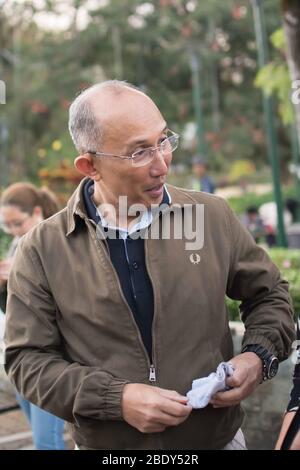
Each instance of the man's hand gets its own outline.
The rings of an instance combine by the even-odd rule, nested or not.
[[[226,384],[233,389],[223,392],[219,392],[214,395],[210,403],[215,407],[226,407],[233,406],[238,404],[255,390],[255,389],[262,380],[262,361],[254,352],[246,352],[233,358],[229,361],[235,369],[233,375],[226,380]]]
[[[123,417],[125,421],[143,433],[151,433],[162,432],[169,426],[176,426],[187,419],[193,408],[186,405],[188,398],[176,392],[142,384],[128,384],[124,386],[122,401]]]

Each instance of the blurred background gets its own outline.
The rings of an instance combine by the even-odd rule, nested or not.
[[[213,184],[210,190],[226,199],[259,243],[265,247],[290,283],[296,313],[300,311],[300,227],[299,223],[300,181],[299,150],[300,122],[300,35],[299,31],[300,7],[298,0],[211,0],[207,2],[192,0],[24,0],[0,0],[0,193],[10,184],[17,181],[29,181],[39,186],[46,185],[55,192],[63,206],[81,178],[72,165],[76,154],[68,130],[68,106],[81,90],[97,82],[115,78],[128,81],[141,88],[154,99],[172,130],[180,134],[180,148],[174,153],[169,182],[182,187],[201,190],[201,164]],[[275,379],[272,391],[250,402],[249,439],[256,448],[272,447],[288,395],[291,365],[287,365],[283,376]],[[0,230],[0,258],[4,257],[10,241],[9,236]],[[239,321],[238,303],[227,300],[231,320]],[[0,438],[0,447],[20,445],[4,439],[18,426],[13,424]],[[272,406],[266,405],[264,415],[261,408],[267,395]],[[6,394],[2,404],[5,409],[8,400]],[[8,413],[1,413],[0,419],[7,419]],[[267,430],[257,438],[257,430]],[[5,394],[4,378],[0,386]]]

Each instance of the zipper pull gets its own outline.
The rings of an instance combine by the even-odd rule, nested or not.
[[[150,369],[149,380],[151,382],[156,382],[156,374],[155,367],[154,365],[150,365]]]

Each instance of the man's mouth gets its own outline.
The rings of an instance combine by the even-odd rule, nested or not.
[[[154,197],[157,197],[161,195],[163,191],[164,184],[162,182],[161,184],[154,186],[153,186],[145,191],[150,195]]]

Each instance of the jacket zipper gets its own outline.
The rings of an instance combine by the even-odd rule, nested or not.
[[[118,275],[110,258],[109,253],[109,249],[108,244],[106,240],[102,240],[105,244],[108,249],[108,251],[104,250],[101,244],[91,229],[89,228],[90,233],[96,244],[100,246],[106,257],[115,275],[121,296],[130,314],[130,317],[134,324],[140,344],[145,356],[148,368],[149,373],[148,380],[152,383],[156,382],[156,370],[154,364],[150,360],[149,356],[142,339],[140,331],[137,325],[130,307],[123,293],[123,292]],[[87,225],[89,226],[90,219],[86,220]],[[152,348],[154,347],[153,342],[153,335],[152,338]],[[128,256],[126,248],[126,258]],[[94,226],[96,224],[92,221],[91,221]],[[153,325],[152,327],[152,335],[153,333]],[[127,260],[128,263],[128,257]]]
[[[157,309],[155,299],[155,292],[153,280],[150,274],[149,268],[148,257],[148,241],[146,238],[144,243],[145,249],[145,261],[146,267],[152,286],[153,292],[153,296],[154,312],[152,326],[152,356],[154,364],[153,363],[150,367],[149,382],[158,386],[157,377],[157,373],[156,369],[157,365],[156,359],[155,340],[155,323],[157,315]],[[163,442],[162,437],[159,433],[157,436],[158,444],[158,449],[163,449]]]
[[[155,367],[153,363],[153,329],[152,332],[152,356],[151,361],[149,360],[149,356],[147,351],[146,350],[147,358],[150,363],[149,370],[149,382],[153,383],[156,382],[156,371]],[[127,244],[126,239],[123,239],[124,243],[126,259],[129,267],[131,285],[135,300],[136,298],[136,293],[132,276],[130,269],[130,265],[128,253],[127,248]],[[141,336],[139,333],[139,335],[144,347],[144,344],[142,340]],[[138,328],[137,328],[139,332],[140,334],[140,332]],[[151,279],[151,282],[153,285],[152,281]],[[134,321],[136,324],[135,320]]]
[[[150,368],[149,381],[152,382],[157,382],[157,377],[155,363],[157,367],[157,365],[155,359],[156,355],[155,354],[155,332],[154,330],[156,317],[155,296],[154,284],[148,267],[148,246],[147,241],[146,239],[144,244],[145,248],[145,263],[147,271],[148,274],[152,285],[153,295],[153,299],[154,311],[152,325],[152,365],[151,363]]]
[[[150,368],[149,381],[154,383],[154,381],[158,387],[157,374],[156,349],[155,346],[155,323],[157,316],[156,310],[155,294],[154,283],[150,273],[148,259],[148,239],[146,238],[144,243],[145,249],[145,263],[147,271],[148,274],[152,285],[153,292],[153,296],[154,312],[152,326],[152,362],[153,362],[150,366]],[[148,227],[151,230],[150,226]]]
[[[150,368],[149,381],[152,382],[156,382],[156,372],[155,367],[152,363],[150,366]]]

